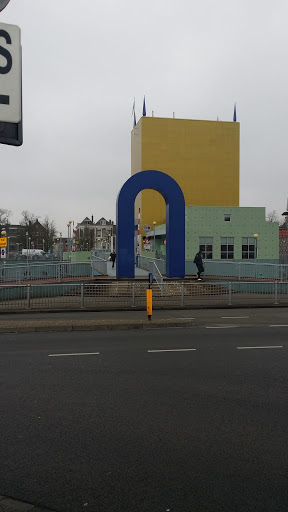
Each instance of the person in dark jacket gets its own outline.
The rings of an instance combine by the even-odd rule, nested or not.
[[[116,253],[114,249],[112,253],[111,251],[110,258],[112,262],[112,268],[114,268],[114,266],[116,258]]]
[[[198,281],[202,281],[201,280],[200,274],[204,272],[204,269],[202,255],[201,251],[200,251],[195,255],[194,262],[196,264],[197,268]]]

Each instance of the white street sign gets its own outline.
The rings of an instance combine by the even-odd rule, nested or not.
[[[6,247],[2,247],[1,250],[1,259],[6,259]]]
[[[0,0],[0,12],[6,7],[10,0]]]
[[[19,123],[21,120],[21,35],[20,28],[15,25],[0,23],[0,122],[15,123]]]

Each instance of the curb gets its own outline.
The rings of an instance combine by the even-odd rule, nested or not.
[[[117,320],[101,321],[86,320],[78,321],[61,320],[51,321],[28,320],[10,321],[0,321],[0,333],[17,333],[40,332],[60,332],[83,331],[113,330],[144,329],[180,327],[185,327],[189,328],[195,326],[195,321],[188,319],[179,319],[175,320],[171,319],[162,319],[153,321],[145,320],[129,321],[125,320],[121,321]]]
[[[15,500],[9,497],[1,496],[0,497],[0,512],[52,512],[56,512],[49,509],[48,509],[44,507],[39,507],[36,505],[30,504],[26,502],[20,501]]]

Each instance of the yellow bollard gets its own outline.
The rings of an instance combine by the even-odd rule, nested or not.
[[[147,312],[148,320],[151,320],[152,312],[152,288],[151,290],[150,288],[146,290],[147,294],[146,295]]]

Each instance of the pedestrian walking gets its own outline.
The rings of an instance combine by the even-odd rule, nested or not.
[[[111,251],[110,258],[112,262],[112,268],[114,268],[114,266],[116,258],[116,253],[114,249],[112,253]]]
[[[205,272],[204,271],[204,269],[202,255],[201,251],[200,251],[195,255],[194,262],[196,264],[197,268],[198,281],[201,281],[201,273]]]

